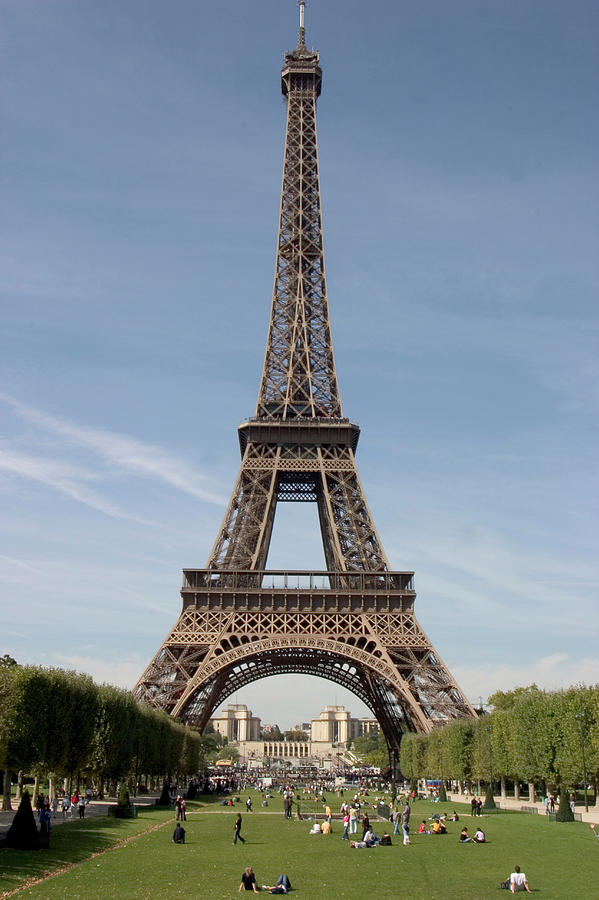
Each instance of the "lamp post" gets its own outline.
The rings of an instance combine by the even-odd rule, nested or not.
[[[492,725],[490,721],[486,726],[486,731],[488,735],[489,747],[489,762],[490,784],[490,789],[488,798],[490,801],[488,805],[486,799],[485,804],[485,808],[495,808],[495,805],[493,793],[493,770],[492,747]]]
[[[587,780],[586,763],[584,743],[583,726],[586,725],[586,716],[585,711],[581,710],[575,714],[574,717],[578,721],[579,727],[581,752],[582,754],[583,776],[584,782],[584,792],[585,812],[588,812]]]

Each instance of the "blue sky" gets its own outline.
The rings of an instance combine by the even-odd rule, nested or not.
[[[313,0],[306,10],[307,43],[320,51],[324,77],[318,124],[329,298],[344,412],[362,427],[357,463],[379,532],[394,568],[416,570],[417,618],[471,700],[533,680],[546,687],[599,682],[597,580],[598,212],[599,7],[585,0],[408,2]],[[214,4],[131,0],[2,0],[1,120],[0,545],[1,646],[20,661],[77,668],[109,682],[132,687],[179,614],[181,569],[205,564],[239,465],[236,426],[254,412],[272,289],[285,114],[278,81],[283,52],[296,44],[298,13],[292,0]],[[336,701],[364,714],[361,704],[330,682],[289,677],[251,685],[237,696],[265,720],[288,726]],[[316,514],[309,504],[279,506],[269,566],[324,567]]]

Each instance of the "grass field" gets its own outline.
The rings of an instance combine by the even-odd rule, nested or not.
[[[30,853],[0,850],[0,897],[45,871],[76,863],[69,869],[19,891],[19,896],[41,898],[172,898],[206,894],[218,899],[235,897],[243,868],[252,864],[259,884],[273,883],[282,871],[290,875],[294,894],[307,900],[370,897],[387,898],[396,897],[473,900],[508,895],[498,887],[517,863],[526,872],[533,892],[548,900],[568,900],[575,897],[599,898],[599,844],[585,823],[553,823],[544,817],[505,812],[475,820],[466,815],[456,824],[450,822],[448,836],[411,836],[412,844],[405,848],[396,837],[393,846],[351,851],[348,841],[341,841],[342,826],[336,822],[331,836],[309,836],[310,822],[284,819],[278,797],[265,809],[247,815],[242,807],[244,844],[231,845],[236,811],[215,804],[189,804],[186,845],[172,844],[173,815],[161,810],[143,811],[137,820],[91,818],[62,825],[52,832],[52,849]],[[462,823],[472,832],[480,820],[488,837],[487,845],[459,844],[458,836]],[[412,833],[420,821],[441,808],[421,800],[415,804],[412,815]],[[383,823],[375,823],[375,830],[381,835]]]

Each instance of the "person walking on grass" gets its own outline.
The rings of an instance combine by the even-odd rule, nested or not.
[[[403,838],[403,845],[410,845],[409,831],[410,833],[410,820],[411,810],[408,799],[406,799],[405,807],[402,813],[401,819],[401,823]]]
[[[245,839],[241,835],[242,822],[242,818],[241,813],[238,813],[236,819],[234,827],[234,832],[233,845],[235,845],[238,839],[243,843],[245,843]]]

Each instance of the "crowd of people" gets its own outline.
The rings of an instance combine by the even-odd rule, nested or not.
[[[401,836],[403,845],[410,846],[410,823],[412,807],[417,799],[415,793],[407,792],[403,795],[397,796],[387,805],[388,821],[393,825],[392,834],[385,830],[379,836],[369,819],[374,809],[378,815],[385,800],[376,794],[373,798],[366,786],[358,790],[351,799],[344,799],[343,790],[337,789],[339,804],[338,813],[333,811],[337,804],[327,797],[327,788],[325,784],[311,784],[300,787],[299,795],[313,801],[319,811],[319,820],[312,821],[308,835],[332,835],[334,820],[341,820],[341,839],[348,841],[350,849],[367,849],[393,845],[393,836]],[[282,873],[274,884],[260,884],[252,867],[247,867],[242,874],[238,891],[267,892],[281,894],[289,892],[291,888],[290,877]],[[436,811],[430,816],[421,820],[418,830],[418,836],[443,835],[448,834],[448,823],[458,823],[461,817],[454,809],[451,814]],[[519,866],[515,866],[514,870],[500,886],[508,889],[513,893],[522,891],[531,892],[526,874],[522,872]],[[186,833],[181,823],[186,819],[184,798],[179,794],[175,801],[175,813],[176,825],[172,840],[178,844],[185,844]],[[282,783],[278,788],[282,798],[285,818],[289,818],[293,802],[298,795],[298,788],[290,783]],[[461,828],[458,839],[460,844],[484,844],[488,841],[480,824],[471,837],[466,825]],[[245,839],[242,835],[242,814],[237,811],[233,826],[233,846],[239,842],[245,844]],[[252,796],[248,793],[248,797],[235,796],[231,802],[240,803],[244,802],[247,813],[252,813]],[[471,805],[472,815],[478,818],[480,814],[477,797],[473,797]],[[271,797],[270,793],[265,792],[262,797]],[[594,826],[592,826],[594,835],[599,838]]]

